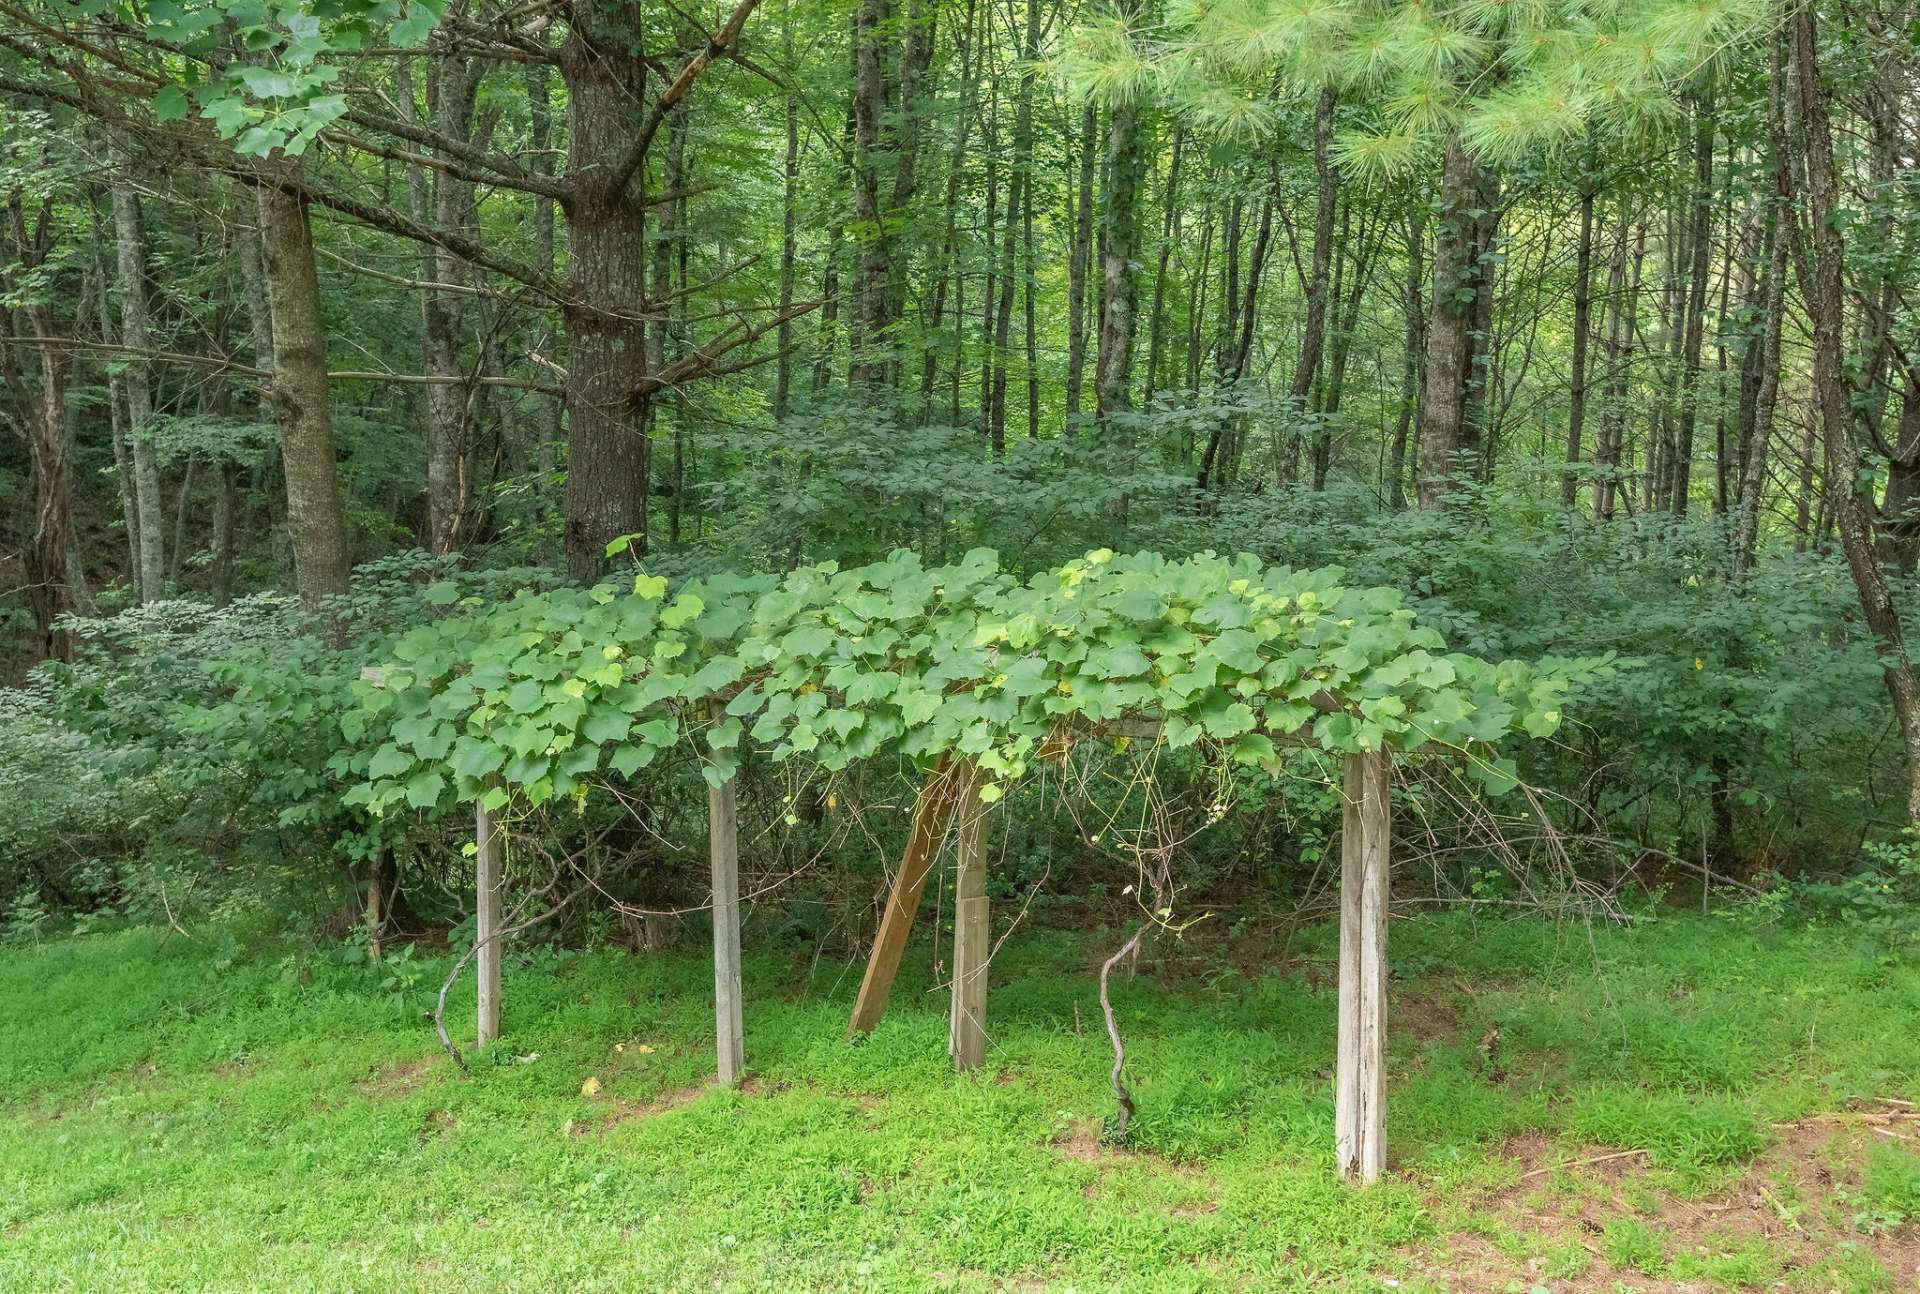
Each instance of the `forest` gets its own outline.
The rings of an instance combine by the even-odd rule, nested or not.
[[[1920,1290],[1920,625],[1920,8],[1894,0],[0,0],[0,1272],[0,1288],[85,1290],[473,1289]]]

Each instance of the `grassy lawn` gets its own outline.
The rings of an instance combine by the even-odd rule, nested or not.
[[[1260,974],[1261,951],[1208,936],[1162,952],[1117,993],[1141,1115],[1125,1148],[1100,1143],[1108,1061],[1091,971],[1107,941],[1030,931],[1008,943],[994,965],[993,1050],[984,1076],[957,1080],[946,1067],[944,998],[932,988],[932,944],[915,944],[883,1027],[860,1047],[840,1040],[858,970],[790,948],[747,965],[748,1085],[739,1093],[708,1090],[711,969],[697,945],[674,955],[544,955],[508,963],[505,1038],[464,1077],[440,1051],[420,1012],[441,972],[387,989],[383,971],[275,948],[243,951],[141,930],[0,950],[0,1291],[745,1290],[1708,1290],[1905,1291],[1920,1288],[1920,1116],[1903,1102],[1920,1096],[1920,963],[1871,954],[1837,931],[1759,932],[1687,917],[1606,930],[1443,918],[1396,923],[1389,1180],[1363,1193],[1331,1173],[1333,1004],[1329,930],[1302,933],[1285,968]],[[470,991],[451,1014],[470,1029]]]

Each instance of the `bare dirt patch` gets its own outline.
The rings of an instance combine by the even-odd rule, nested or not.
[[[1447,1004],[1431,996],[1404,992],[1391,996],[1389,1002],[1389,1029],[1409,1031],[1423,1046],[1448,1045],[1458,1042],[1460,1035],[1460,1022],[1457,1013]]]
[[[702,1083],[669,1089],[643,1101],[620,1100],[613,1103],[607,1118],[597,1125],[595,1130],[603,1133],[620,1124],[657,1117],[690,1104],[715,1089],[713,1085]],[[587,1131],[586,1127],[578,1127],[575,1132]]]
[[[423,1057],[371,1068],[367,1075],[353,1082],[353,1089],[362,1096],[376,1099],[391,1099],[407,1095],[420,1086],[434,1067],[435,1057]]]
[[[1859,1185],[1862,1158],[1871,1142],[1885,1136],[1907,1137],[1920,1125],[1910,1112],[1868,1109],[1775,1126],[1775,1143],[1753,1161],[1729,1188],[1694,1199],[1675,1194],[1642,1154],[1593,1147],[1570,1158],[1544,1134],[1530,1133],[1509,1140],[1501,1151],[1515,1166],[1515,1181],[1473,1199],[1474,1227],[1457,1231],[1415,1265],[1421,1273],[1461,1292],[1544,1286],[1558,1294],[1650,1290],[1689,1294],[1727,1287],[1728,1278],[1711,1278],[1716,1263],[1729,1273],[1745,1261],[1768,1288],[1800,1288],[1797,1280],[1847,1246],[1873,1256],[1898,1290],[1920,1287],[1920,1227],[1909,1221],[1891,1228],[1864,1223],[1852,1198]],[[1621,1246],[1609,1244],[1610,1228],[1640,1227],[1656,1244],[1652,1261],[1621,1265]]]

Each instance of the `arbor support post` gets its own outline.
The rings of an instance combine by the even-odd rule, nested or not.
[[[724,1086],[737,1086],[743,1070],[743,1022],[742,1017],[737,804],[735,780],[730,779],[709,789],[710,842],[717,1063],[718,1081]]]
[[[501,985],[501,848],[498,828],[483,801],[476,801],[475,849],[477,1016],[477,1043],[482,1047],[499,1037]]]
[[[1381,1176],[1385,1160],[1385,1087],[1384,1054],[1386,1015],[1387,927],[1390,863],[1390,771],[1388,758],[1383,752],[1365,752],[1344,757],[1337,1064],[1336,1069],[1336,1158],[1341,1177],[1371,1184]]]
[[[950,1050],[957,1072],[968,1072],[985,1063],[990,912],[986,889],[985,826],[988,806],[979,801],[973,780],[968,778],[963,801],[958,810],[955,888],[955,926],[952,965],[952,1001],[950,1015]]]
[[[935,772],[919,793],[908,840],[879,928],[848,1027],[848,1036],[871,1031],[884,1013],[924,888],[959,798],[961,785],[967,781],[943,755]]]

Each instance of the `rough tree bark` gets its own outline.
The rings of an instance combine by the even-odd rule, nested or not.
[[[1425,385],[1419,422],[1420,468],[1417,495],[1421,509],[1441,508],[1459,465],[1454,458],[1463,446],[1463,419],[1470,354],[1470,335],[1476,290],[1474,286],[1475,221],[1472,212],[1480,191],[1479,166],[1458,137],[1447,141],[1434,231],[1433,266],[1426,342]]]
[[[269,395],[280,425],[287,499],[287,521],[299,594],[309,611],[318,611],[324,599],[347,591],[350,572],[349,546],[337,471],[335,438],[329,399],[326,341],[308,209],[305,201],[293,188],[275,182],[279,173],[268,172],[256,189],[265,284],[272,317],[274,360]]]
[[[1920,823],[1920,682],[1905,643],[1904,626],[1876,551],[1871,500],[1860,491],[1861,469],[1845,368],[1846,287],[1845,240],[1837,220],[1843,198],[1835,162],[1826,91],[1820,77],[1816,11],[1804,7],[1789,20],[1792,32],[1796,131],[1807,187],[1806,228],[1798,231],[1797,267],[1813,335],[1812,387],[1824,443],[1833,521],[1870,631],[1875,637],[1883,664],[1883,674],[1906,754],[1908,819]]]
[[[1131,409],[1132,354],[1136,329],[1135,263],[1138,253],[1138,208],[1144,162],[1143,132],[1140,105],[1125,101],[1112,106],[1107,134],[1104,239],[1101,251],[1102,295],[1096,371],[1097,410],[1103,419]],[[1141,15],[1141,0],[1119,0],[1116,11],[1121,20],[1131,22]]]

